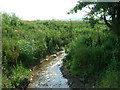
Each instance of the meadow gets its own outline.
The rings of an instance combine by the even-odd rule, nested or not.
[[[120,69],[120,55],[119,57],[120,51],[120,37],[116,35],[110,30],[108,28],[103,22],[100,22],[95,25],[94,28],[87,22],[83,21],[29,21],[23,21],[18,17],[14,14],[10,14],[4,13],[0,15],[2,15],[2,65],[3,65],[2,69],[3,73],[2,84],[3,88],[15,88],[19,86],[20,82],[21,82],[25,79],[27,79],[30,75],[30,69],[34,66],[47,55],[53,54],[62,49],[60,47],[64,47],[67,54],[67,56],[62,60],[65,64],[64,68],[67,68],[70,75],[73,76],[77,75],[81,76],[81,78],[77,78],[81,81],[94,84],[96,86],[94,87],[105,88],[115,88],[120,86],[119,73],[120,75],[119,67]],[[90,82],[88,78],[92,78],[97,81],[93,82]]]

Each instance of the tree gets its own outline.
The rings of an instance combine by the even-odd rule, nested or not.
[[[89,17],[89,21],[92,17],[92,21],[94,16],[94,20],[96,16],[98,20],[99,17],[99,20],[104,20],[105,24],[118,35],[120,35],[120,2],[84,2],[78,1],[78,2],[75,7],[68,12],[68,14],[73,13],[77,13],[78,10],[82,10],[84,7],[88,7],[90,10],[90,12],[86,15]],[[111,20],[108,20],[105,18],[109,17]],[[93,7],[90,7],[90,5],[93,5]]]

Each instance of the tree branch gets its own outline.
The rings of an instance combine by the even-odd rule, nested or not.
[[[106,15],[104,13],[104,19],[103,17],[105,24],[109,27],[111,27],[111,24],[107,22],[109,21],[106,20]]]
[[[93,10],[89,7],[89,4],[88,7],[91,11],[92,15],[93,13],[97,18],[101,18],[95,14]]]

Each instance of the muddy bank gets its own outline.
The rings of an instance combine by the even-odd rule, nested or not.
[[[62,48],[61,51],[58,52],[54,54],[48,55],[45,56],[44,59],[39,60],[35,63],[37,64],[33,63],[36,65],[30,66],[30,73],[31,73],[30,77],[26,78],[20,82],[19,86],[16,86],[16,89],[21,89],[32,88],[36,88],[32,86],[29,85],[32,83],[38,80],[38,77],[42,77],[37,75],[39,75],[39,73],[42,73],[44,69],[45,71],[46,69],[46,67],[49,68],[49,67],[46,66],[49,65],[50,65],[51,62],[52,66],[52,67],[56,66],[58,67],[51,71],[55,71],[53,70],[60,72],[59,74],[62,76],[62,74],[59,68],[59,66],[60,68],[62,64],[61,60],[57,60],[59,61],[57,63],[56,59],[61,59],[66,55],[64,50]],[[47,76],[47,74],[45,75],[44,73],[44,76]],[[54,62],[54,66],[53,64]],[[56,63],[58,64],[55,64]]]
[[[68,84],[70,88],[81,88],[85,86],[83,82],[82,84],[78,79],[78,77],[73,77],[69,74],[68,69],[64,67],[65,65],[64,63],[62,67],[61,66],[61,71],[64,77],[68,79]]]
[[[71,76],[68,69],[66,68],[65,67],[65,63],[62,64],[64,65],[60,68],[63,75],[63,77],[64,77],[68,80],[68,84],[70,88],[83,88],[81,89],[85,88],[84,89],[90,88],[94,88],[94,84],[91,82],[95,82],[95,80],[88,78],[88,80],[86,81],[81,81],[79,80],[83,77],[77,76]]]
[[[70,88],[68,89],[73,88],[90,88],[95,86],[93,85],[91,85],[86,82],[81,81],[78,79],[82,78],[80,76],[76,76],[72,77],[73,76],[69,75],[68,69],[65,68],[65,63],[62,62],[62,58],[66,56],[65,51],[61,51],[49,56],[46,56],[46,58],[42,60],[35,66],[31,69],[30,70],[31,72],[31,76],[27,79],[26,79],[22,82],[21,83],[19,87],[18,87],[19,89],[34,88]]]

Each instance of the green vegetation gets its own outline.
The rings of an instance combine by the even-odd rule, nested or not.
[[[90,24],[92,28],[93,29],[87,28],[87,33],[82,33],[78,36],[76,40],[75,40],[70,44],[68,46],[66,49],[66,50],[68,54],[64,60],[65,63],[66,61],[66,69],[67,67],[71,75],[76,75],[81,76],[80,81],[84,81],[84,83],[92,83],[92,85],[91,87],[95,85],[95,87],[104,88],[119,88],[120,86],[120,80],[119,76],[120,72],[119,67],[120,69],[120,55],[119,57],[120,51],[120,7],[120,2],[110,3],[112,2],[105,2],[107,3],[101,2],[82,2],[78,1],[78,2],[74,8],[72,9],[67,13],[77,13],[78,10],[82,10],[82,8],[86,7],[90,9],[90,12],[85,15],[87,16],[83,19],[90,23]],[[101,20],[103,20],[107,27],[106,30],[100,29],[104,26],[99,27],[98,24]],[[110,20],[105,19],[109,16]]]
[[[96,85],[96,87],[100,87],[105,88],[103,87],[112,88],[118,88],[120,85],[120,78],[118,78],[118,77],[120,73],[119,68],[120,64],[119,59],[120,61],[119,50],[120,52],[120,47],[119,38],[113,34],[109,31],[104,32],[95,30],[89,30],[89,33],[83,34],[82,34],[73,42],[69,45],[68,46],[67,50],[66,50],[68,54],[64,60],[66,63],[66,69],[67,67],[69,71],[72,76],[73,76],[77,75],[81,77],[79,81],[84,80],[85,83],[92,83]],[[94,80],[90,82],[89,79],[93,79]],[[97,82],[93,81],[97,79]]]
[[[120,86],[120,80],[118,76],[120,73],[119,69],[120,67],[120,55],[119,57],[120,51],[120,37],[114,34],[108,27],[104,25],[104,22],[100,21],[94,26],[94,28],[90,26],[91,24],[81,21],[27,21],[22,21],[14,14],[1,13],[3,20],[2,25],[2,33],[3,38],[2,42],[3,74],[3,84],[2,84],[4,88],[11,88],[19,86],[20,82],[22,82],[24,79],[29,77],[30,73],[29,69],[38,63],[40,59],[44,58],[46,54],[51,54],[55,53],[61,49],[61,47],[65,47],[65,49],[68,55],[63,59],[65,66],[68,70],[69,74],[73,76],[77,75],[81,77],[80,80],[89,83],[93,83],[97,87],[104,87],[111,88],[111,87],[115,88]],[[90,82],[89,79],[95,80],[97,81],[94,81]]]
[[[79,33],[79,29],[87,26],[82,22],[73,22],[55,21],[22,21],[14,14],[12,14],[2,13],[2,36],[3,36],[2,41],[3,66],[3,87],[15,87],[19,86],[19,83],[25,78],[29,77],[30,73],[29,70],[32,66],[36,65],[39,61],[41,59],[48,54],[52,54],[58,51],[63,47],[72,41]]]
[[[99,20],[103,20],[108,27],[118,35],[120,35],[120,24],[119,26],[120,22],[120,2],[84,2],[78,1],[75,7],[68,12],[69,13],[77,13],[78,10],[82,10],[85,6],[86,7],[90,9],[90,13],[89,11],[84,19],[89,20],[89,24],[90,22],[93,28],[94,26]],[[107,19],[109,16],[109,20]]]

